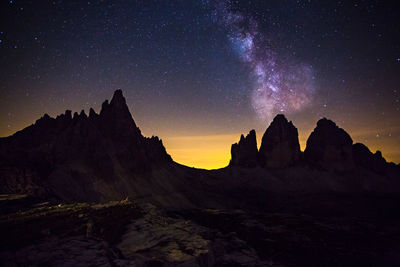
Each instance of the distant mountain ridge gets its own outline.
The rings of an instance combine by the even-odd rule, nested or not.
[[[239,142],[232,145],[231,152],[232,158],[228,167],[217,170],[209,171],[186,167],[174,162],[158,137],[144,138],[132,117],[121,90],[116,90],[111,101],[105,100],[98,115],[92,108],[87,116],[84,111],[73,113],[69,110],[53,119],[46,114],[32,125],[6,138],[0,138],[0,193],[22,193],[43,197],[52,197],[65,201],[99,201],[118,200],[130,197],[141,199],[163,206],[188,208],[201,206],[214,207],[241,206],[253,199],[257,203],[264,202],[266,193],[278,194],[290,192],[337,192],[364,191],[395,192],[400,191],[400,169],[398,165],[387,163],[379,151],[374,154],[364,144],[354,144],[350,136],[333,122],[326,119],[321,119],[307,141],[307,146],[304,152],[300,151],[298,132],[295,126],[281,114],[277,115],[264,133],[260,149],[257,149],[256,133],[253,129],[246,137],[242,135]]]

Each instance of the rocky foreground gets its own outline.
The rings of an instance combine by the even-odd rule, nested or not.
[[[286,211],[254,212],[237,209],[233,210],[198,209],[166,213],[149,204],[133,202],[128,199],[101,204],[76,203],[72,204],[60,204],[33,199],[22,195],[2,195],[0,204],[4,211],[0,218],[1,237],[0,260],[2,266],[245,266],[369,266],[373,265],[390,266],[400,263],[400,216],[390,213],[390,208],[383,210],[379,216],[337,213],[330,216]]]

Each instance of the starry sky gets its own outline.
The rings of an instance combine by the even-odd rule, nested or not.
[[[110,98],[114,90],[122,89],[135,121],[145,136],[158,135],[175,161],[191,166],[210,169],[227,166],[230,156],[230,145],[238,140],[241,134],[256,128],[258,141],[275,115],[282,112],[298,129],[302,149],[317,120],[323,117],[331,119],[350,134],[354,141],[366,144],[372,151],[381,150],[387,160],[400,163],[400,33],[399,10],[392,1],[379,1],[255,0],[251,1],[207,0],[34,1],[2,0],[0,8],[0,136],[7,136],[31,124],[45,113],[55,116],[69,109],[78,111],[92,107],[98,112],[103,101]]]

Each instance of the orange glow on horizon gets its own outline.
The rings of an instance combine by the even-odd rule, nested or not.
[[[176,162],[191,167],[206,169],[216,169],[226,167],[229,163],[231,157],[230,152],[232,144],[239,141],[241,133],[214,135],[172,136],[161,131],[154,134],[159,136],[162,139],[167,151]],[[400,127],[380,128],[378,137],[376,128],[371,125],[367,128],[359,128],[353,129],[340,125],[338,125],[347,131],[352,138],[354,143],[359,142],[364,144],[374,153],[379,149],[382,153],[383,157],[389,162],[400,163],[400,151],[398,150],[397,137],[400,132]],[[16,129],[22,129],[28,126],[34,122],[34,118],[40,118],[35,114],[31,114],[32,118],[30,123],[23,120],[15,122],[12,128],[3,127],[0,130],[0,136],[8,136],[13,134]],[[301,150],[304,151],[307,139],[315,125],[309,125],[304,129],[299,129],[299,139]],[[256,130],[258,149],[261,143],[261,139],[265,129]],[[153,134],[145,134],[145,136],[150,136]],[[245,130],[243,134],[248,134]]]
[[[197,136],[190,136],[168,137],[162,139],[167,151],[175,161],[186,166],[207,169],[216,169],[224,167],[228,165],[230,160],[230,153],[231,145],[239,140],[240,134],[232,134],[228,135],[219,135]]]
[[[222,168],[227,166],[231,158],[231,145],[239,141],[241,133],[236,134],[222,135],[189,136],[179,136],[162,138],[167,151],[175,161],[186,166],[210,170]],[[306,138],[299,139],[301,150],[304,150],[306,142]],[[261,144],[262,134],[257,134],[257,142],[258,150]]]
[[[230,153],[231,145],[239,141],[241,133],[236,134],[222,135],[188,136],[182,136],[166,137],[162,139],[167,151],[175,161],[186,166],[204,169],[216,169],[226,167],[229,163],[231,157]],[[379,149],[382,153],[384,158],[389,162],[393,162],[398,163],[400,160],[400,153],[395,146],[391,143],[391,139],[387,138],[383,138],[377,139],[373,134],[366,131],[354,131],[354,134],[352,135],[353,143],[361,142],[368,146],[372,153],[375,153]],[[304,151],[307,139],[312,130],[299,132],[299,137],[300,149]],[[259,149],[261,142],[262,134],[257,131],[257,144]]]

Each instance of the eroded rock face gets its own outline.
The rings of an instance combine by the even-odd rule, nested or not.
[[[263,136],[259,154],[260,165],[267,168],[282,168],[294,165],[299,161],[301,154],[297,128],[290,122],[286,119],[284,115],[278,114],[274,119],[266,131]]]
[[[338,127],[333,121],[323,118],[317,122],[317,126],[310,135],[307,141],[306,148],[304,152],[304,156],[308,163],[310,164],[324,169],[338,171],[348,171],[354,168],[352,140],[348,133],[341,128]]]
[[[257,164],[257,160],[258,152],[257,147],[256,134],[255,130],[251,130],[245,138],[242,134],[239,142],[232,145],[231,150],[231,160],[230,165],[246,167],[255,167]]]

